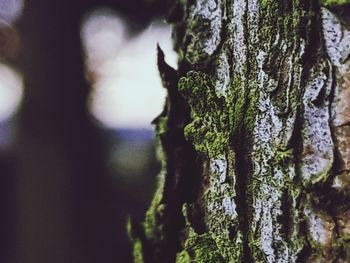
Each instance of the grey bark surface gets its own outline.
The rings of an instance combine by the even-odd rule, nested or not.
[[[350,44],[349,1],[319,1],[291,0],[277,1],[265,0],[182,0],[178,2],[169,20],[173,24],[175,47],[179,55],[179,69],[175,71],[164,63],[164,54],[159,49],[158,64],[164,85],[168,90],[168,97],[164,112],[155,120],[163,170],[159,176],[159,186],[142,226],[134,226],[130,228],[136,262],[350,262],[350,172]]]

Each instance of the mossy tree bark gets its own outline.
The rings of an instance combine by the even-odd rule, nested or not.
[[[159,178],[159,186],[142,226],[129,229],[134,242],[135,262],[350,262],[350,124],[350,1],[282,0],[180,0],[169,19],[174,28],[175,47],[179,55],[179,69],[175,71],[164,63],[163,52],[159,50],[158,65],[169,95],[164,112],[155,120],[163,168]]]

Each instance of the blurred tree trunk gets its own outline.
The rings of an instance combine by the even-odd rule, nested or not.
[[[125,255],[124,250],[117,251],[118,239],[123,234],[118,231],[119,226],[115,216],[119,211],[112,211],[111,198],[109,194],[109,181],[106,174],[103,144],[98,130],[90,120],[87,108],[87,99],[89,88],[85,78],[80,36],[80,24],[84,11],[81,5],[84,1],[59,1],[34,0],[27,1],[20,27],[23,44],[21,62],[25,83],[24,101],[20,114],[18,138],[18,214],[19,218],[18,227],[19,239],[17,249],[18,262],[35,263],[48,263],[79,262],[83,263],[114,262]]]
[[[350,110],[350,4],[331,5],[313,0],[190,0],[178,2],[169,20],[174,26],[175,47],[179,55],[179,68],[176,72],[164,63],[163,52],[159,50],[159,69],[169,94],[164,112],[155,120],[158,137],[161,147],[162,172],[159,176],[159,186],[142,227],[132,226],[129,230],[134,243],[135,262],[350,262]]]

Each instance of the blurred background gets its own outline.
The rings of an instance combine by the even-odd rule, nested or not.
[[[172,48],[171,29],[163,20],[171,6],[171,0],[51,0],[0,0],[0,263],[87,263],[132,262],[131,247],[126,234],[126,219],[129,214],[135,221],[141,221],[152,197],[156,176],[160,168],[156,158],[154,132],[150,122],[162,111],[165,95],[156,66],[156,43],[160,44],[166,55],[167,63],[176,68],[177,57]]]

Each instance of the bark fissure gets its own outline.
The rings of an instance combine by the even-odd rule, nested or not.
[[[248,176],[249,172],[247,167],[250,167],[247,163],[247,159],[246,145],[243,143],[246,142],[245,132],[240,130],[240,136],[236,135],[237,140],[234,147],[236,154],[236,178],[237,176],[236,190],[237,196],[236,194],[235,201],[237,205],[236,209],[239,218],[239,222],[238,227],[241,232],[243,237],[243,241],[242,262],[253,262],[253,260],[250,249],[249,245],[248,236],[248,226],[247,222],[249,222],[249,197],[247,193],[247,189],[249,177]]]
[[[245,129],[245,124],[244,124],[250,103],[249,100],[250,96],[249,95],[250,92],[248,82],[248,77],[243,80],[242,86],[248,87],[244,91],[244,95],[245,99],[239,113],[239,120],[234,123],[236,124],[235,131],[232,137],[234,146],[234,150],[236,154],[236,176],[237,180],[236,185],[236,191],[237,195],[235,199],[237,207],[237,212],[239,220],[238,226],[242,234],[243,243],[242,262],[253,262],[253,258],[250,249],[248,235],[249,230],[248,226],[251,203],[248,187],[250,178],[250,169],[251,165],[249,164],[248,157],[249,152],[247,150],[250,143],[248,133]],[[246,0],[244,12],[242,17],[244,41],[243,44],[247,47],[249,42],[248,21],[248,16],[249,4]],[[248,76],[250,71],[250,66],[247,62],[244,69],[246,77]],[[247,48],[244,55],[249,58],[249,48]],[[236,72],[231,73],[235,74]]]

